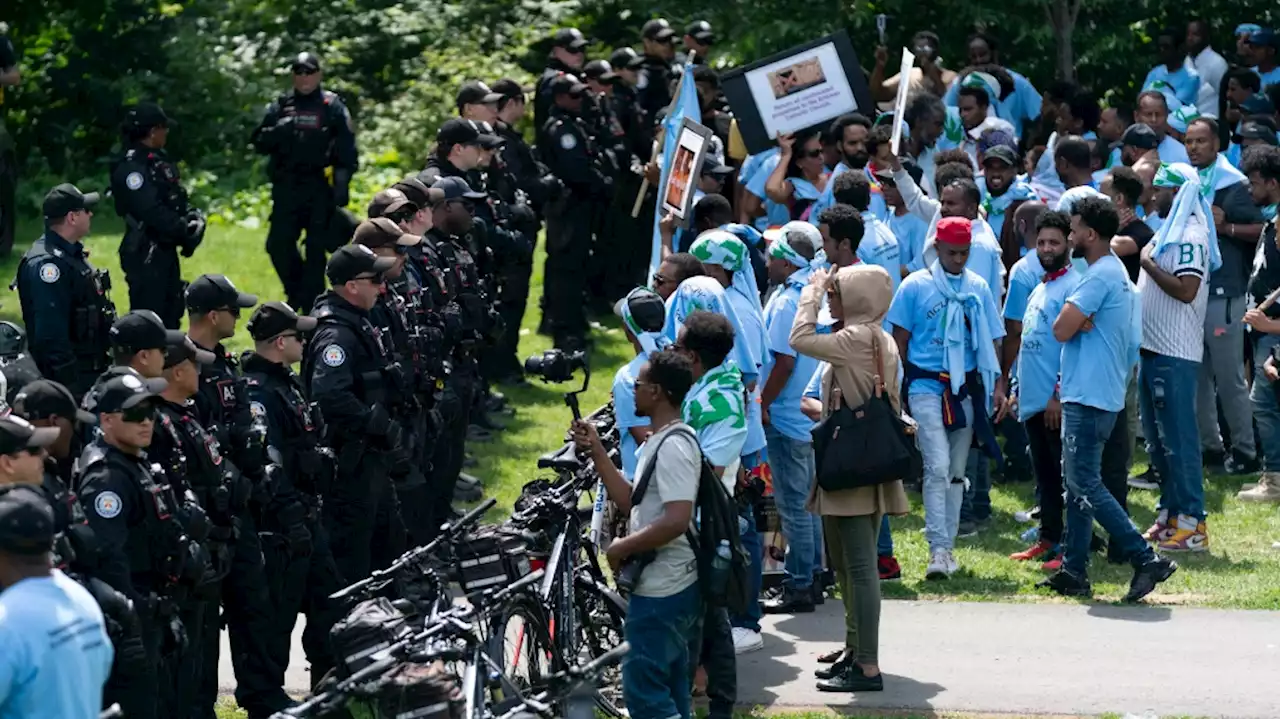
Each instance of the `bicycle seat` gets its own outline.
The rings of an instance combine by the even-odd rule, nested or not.
[[[558,450],[542,455],[537,462],[537,468],[542,469],[550,469],[560,472],[575,472],[581,469],[581,464],[576,455],[573,443],[568,443]]]

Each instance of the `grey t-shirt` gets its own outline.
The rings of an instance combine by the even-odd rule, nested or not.
[[[665,503],[696,500],[701,469],[701,454],[692,429],[682,422],[675,422],[649,437],[639,450],[635,477],[643,477],[649,465],[656,462],[648,487],[640,503],[632,507],[629,520],[629,531],[633,533],[654,522],[661,516]],[[656,558],[642,573],[633,594],[650,597],[665,597],[679,593],[697,581],[697,567],[696,556],[686,537],[682,535],[658,550]],[[688,434],[675,436],[662,443],[663,438],[680,427]],[[652,450],[661,443],[661,447],[654,458]]]

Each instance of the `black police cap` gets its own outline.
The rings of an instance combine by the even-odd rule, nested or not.
[[[151,102],[140,102],[128,109],[126,113],[125,124],[135,129],[144,130],[159,126],[175,127],[179,124],[168,116],[159,105]]]
[[[564,73],[560,73],[550,81],[550,87],[553,95],[566,94],[575,95],[583,92],[588,88],[575,75]]]
[[[133,310],[117,319],[108,332],[111,344],[115,347],[137,351],[149,349],[159,349],[180,344],[184,341],[185,336],[181,331],[168,329],[157,314],[150,310]]]
[[[609,62],[605,60],[593,60],[585,65],[583,69],[583,75],[587,78],[601,82],[607,82],[613,79],[617,76]]]
[[[68,183],[56,185],[46,196],[42,207],[43,215],[46,220],[58,220],[75,211],[92,209],[100,201],[99,193],[83,193],[73,185]]]
[[[650,40],[665,40],[674,36],[675,32],[671,27],[668,21],[661,18],[646,21],[642,28],[642,38]]]
[[[259,299],[254,295],[240,292],[228,278],[219,274],[206,274],[200,276],[188,286],[185,296],[187,308],[193,312],[204,312],[234,308],[248,309],[257,305]]]
[[[686,28],[685,34],[691,37],[698,42],[704,45],[711,45],[714,41],[714,35],[710,24],[706,20],[701,20],[693,23]]]
[[[99,383],[93,390],[96,399],[94,410],[99,414],[117,413],[133,407],[146,400],[158,395],[166,389],[169,383],[162,378],[144,378],[135,372],[129,372],[110,377]]]
[[[247,329],[251,337],[256,341],[266,341],[290,331],[305,332],[312,332],[318,324],[317,318],[299,315],[287,303],[279,301],[266,302],[256,309],[247,324]]]
[[[493,83],[489,88],[495,93],[505,98],[522,98],[531,93],[534,89],[522,87],[519,83],[512,79],[508,78],[503,78]]]
[[[456,106],[460,110],[465,106],[471,104],[489,104],[496,103],[503,98],[502,94],[496,92],[483,82],[479,81],[470,81],[462,85],[456,97]]]
[[[397,261],[393,258],[380,257],[366,246],[348,244],[340,248],[330,256],[326,268],[326,275],[333,286],[342,285],[362,275],[381,275],[393,267]]]
[[[91,423],[95,420],[91,414],[79,408],[71,392],[63,385],[55,381],[44,379],[38,379],[27,384],[20,389],[14,399],[13,406],[15,412],[28,420],[46,419],[56,416],[81,423]]]
[[[52,550],[55,537],[55,523],[53,510],[47,498],[39,488],[27,485],[11,485],[0,488],[0,549],[8,553],[29,556],[39,556]]]
[[[481,192],[474,191],[464,179],[459,177],[441,177],[433,184],[433,188],[443,191],[445,201],[462,199],[477,200],[484,199],[488,196]]]
[[[631,47],[624,47],[616,50],[610,55],[609,62],[613,68],[619,68],[634,69],[638,68],[644,64],[644,57]]]
[[[315,72],[321,70],[321,65],[319,57],[312,53],[304,51],[297,54],[291,63],[291,69],[296,73],[300,71]]]
[[[479,138],[480,132],[477,126],[472,121],[460,118],[454,118],[445,122],[439,129],[436,136],[437,144],[441,146],[451,146],[459,144],[479,144]]]
[[[60,430],[54,427],[38,428],[20,416],[11,415],[0,418],[0,454],[11,455],[27,449],[38,449],[46,447],[53,443],[58,438]]]
[[[166,351],[164,365],[166,369],[177,365],[185,361],[191,361],[197,365],[209,365],[215,362],[216,356],[211,352],[198,347],[189,337],[185,337],[183,342],[177,345],[169,347]]]
[[[560,47],[577,51],[585,49],[590,43],[577,28],[565,28],[557,31],[552,38],[552,43],[553,47]]]

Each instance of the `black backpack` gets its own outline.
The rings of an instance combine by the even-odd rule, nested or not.
[[[695,506],[698,528],[696,532],[691,528],[685,534],[693,548],[697,559],[699,582],[703,599],[711,607],[728,609],[730,613],[745,614],[757,597],[752,594],[750,581],[751,561],[740,540],[738,504],[705,457],[701,456],[701,472]],[[690,430],[678,428],[665,434],[652,449],[653,457],[636,483],[631,499],[634,507],[642,500],[656,466],[657,453],[667,438],[676,435],[687,436],[697,445],[697,436]],[[713,564],[722,542],[727,542],[730,552],[729,566],[725,578],[719,581],[713,574]]]

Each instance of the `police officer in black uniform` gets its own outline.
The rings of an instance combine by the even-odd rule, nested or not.
[[[631,173],[630,142],[617,114],[615,93],[618,76],[607,60],[593,60],[584,67],[583,78],[588,88],[583,105],[583,117],[597,152],[601,169],[610,179],[615,189],[622,183],[624,173]],[[624,197],[622,202],[615,202],[610,197],[610,203],[598,203],[594,206],[592,254],[588,272],[588,292],[592,309],[598,313],[611,313],[612,302],[635,286],[625,274],[623,260],[630,248],[616,231],[614,215],[621,211],[629,211]]]
[[[693,62],[698,65],[706,65],[708,56],[715,39],[711,24],[704,20],[698,20],[687,26],[682,42],[685,52],[679,60],[681,64],[688,61],[688,52],[694,53]]]
[[[138,615],[149,671],[142,676],[137,696],[154,698],[154,709],[130,716],[182,717],[188,708],[178,702],[172,667],[180,664],[187,645],[186,630],[179,617],[175,599],[188,587],[197,587],[207,573],[208,559],[201,546],[187,535],[177,515],[178,501],[161,472],[147,461],[145,450],[150,445],[154,428],[156,395],[167,386],[163,379],[145,379],[131,372],[108,380],[96,391],[101,436],[87,446],[80,457],[76,488],[86,516],[98,542],[98,577],[130,599]]]
[[[660,18],[647,21],[642,27],[643,62],[638,71],[636,87],[638,108],[641,116],[639,120],[645,135],[642,139],[646,146],[651,144],[658,113],[670,104],[675,83],[680,74],[675,63],[674,31],[666,20]]]
[[[206,226],[204,215],[192,206],[181,184],[177,168],[165,153],[169,127],[174,124],[159,106],[151,103],[141,103],[129,109],[123,124],[124,152],[112,162],[111,185],[117,213],[126,221],[126,231],[118,251],[129,291],[131,309],[152,309],[172,328],[180,327],[183,286],[179,256],[190,257],[202,240]]]
[[[4,116],[6,111],[5,95],[9,88],[18,85],[21,80],[21,74],[18,64],[18,55],[6,33],[2,23],[0,23],[0,258],[6,257],[10,254],[15,239],[16,223],[16,200],[17,168],[13,142],[5,127]]]
[[[262,121],[251,137],[258,152],[270,156],[269,169],[273,206],[266,248],[291,305],[306,310],[324,289],[325,253],[345,243],[350,237],[335,230],[335,212],[349,203],[349,184],[358,166],[353,121],[339,95],[321,88],[322,73],[318,56],[303,51],[292,62],[293,90],[269,105]],[[306,234],[305,257],[299,253],[298,242],[304,230]],[[326,168],[332,168],[332,185],[326,177]]]
[[[368,313],[377,301],[385,274],[396,261],[380,257],[361,245],[348,245],[333,253],[325,269],[332,286],[319,300],[311,315],[319,324],[304,356],[302,373],[309,397],[316,403],[325,421],[328,443],[336,454],[336,481],[322,508],[322,518],[329,533],[335,561],[343,578],[351,583],[369,576],[371,570],[390,562],[390,537],[375,532],[379,512],[394,508],[394,497],[390,486],[388,452],[400,444],[401,427],[392,417],[386,402],[388,353],[379,343]]]
[[[239,375],[238,361],[221,343],[233,335],[242,310],[256,306],[258,297],[241,292],[223,275],[205,274],[193,281],[185,294],[189,322],[188,335],[198,347],[212,353],[215,360],[200,371],[199,390],[194,399],[201,424],[220,442],[222,452],[235,465],[241,476],[235,480],[230,509],[239,528],[235,541],[230,572],[222,584],[222,602],[229,631],[237,681],[236,702],[252,716],[267,716],[291,703],[281,686],[283,668],[273,662],[266,642],[271,630],[272,613],[254,512],[269,504],[273,475],[268,473],[264,426],[252,416],[244,380]],[[216,698],[216,683],[206,682],[202,698]]]
[[[132,310],[116,320],[109,331],[114,368],[128,368],[147,378],[161,377],[165,366],[165,352],[170,347],[181,345],[188,340],[181,330],[168,329],[158,315],[150,310]],[[114,371],[113,376],[122,373]]]
[[[341,608],[328,597],[348,583],[340,575],[330,547],[328,534],[320,520],[321,496],[327,496],[334,480],[334,456],[323,440],[322,417],[303,394],[302,382],[290,367],[303,359],[303,335],[316,330],[316,319],[298,315],[284,302],[268,302],[256,309],[246,326],[255,343],[255,352],[244,354],[242,364],[253,414],[266,426],[269,457],[282,470],[270,504],[264,509],[259,527],[267,566],[266,574],[274,612],[269,644],[275,663],[283,668],[289,666],[292,632],[300,611],[307,616],[302,642],[314,686],[332,666],[333,660],[327,645],[328,633]]]
[[[94,269],[88,262],[82,239],[89,234],[92,210],[99,200],[98,193],[84,194],[70,184],[56,186],[46,197],[43,205],[46,227],[44,235],[34,243],[20,262],[14,286],[18,290],[24,323],[28,332],[31,354],[42,376],[58,381],[80,397],[91,387],[96,377],[108,367],[108,331],[115,318],[115,308],[109,297],[110,279],[106,271]]]
[[[565,184],[567,191],[548,211],[546,266],[544,270],[544,291],[548,321],[557,348],[570,350],[583,348],[588,323],[584,309],[585,273],[591,250],[592,220],[596,206],[609,203],[613,181],[602,171],[591,138],[580,116],[587,87],[571,75],[561,75],[550,84],[555,104],[541,132],[546,144],[539,150],[554,174]]]
[[[550,83],[557,75],[580,72],[586,60],[586,49],[590,43],[577,28],[562,28],[553,34],[547,64],[534,89],[534,124],[536,131],[540,131],[547,121],[554,100],[551,90]]]

